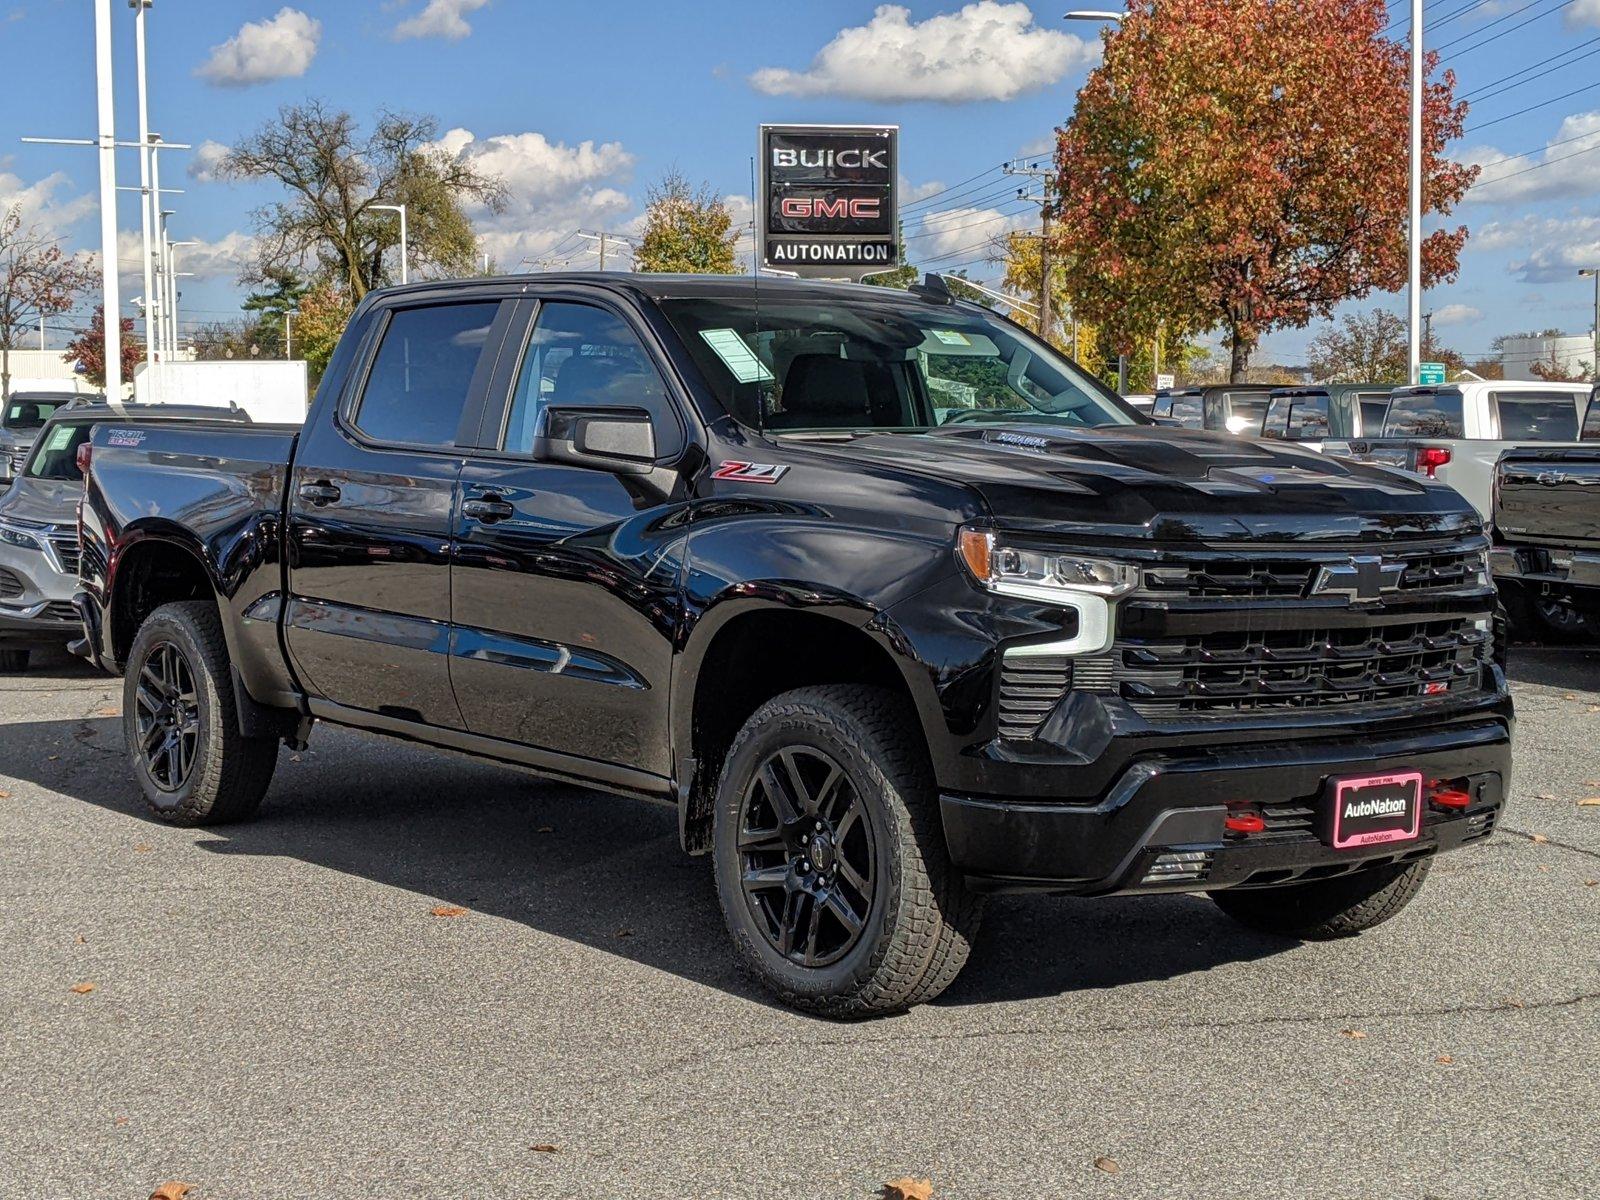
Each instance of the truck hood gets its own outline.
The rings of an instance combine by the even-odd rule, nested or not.
[[[76,480],[59,480],[22,477],[15,481],[10,488],[0,495],[0,519],[8,518],[28,522],[64,525],[74,525],[77,518],[77,506],[83,494],[82,483]]]
[[[870,435],[830,447],[835,453],[965,484],[977,491],[999,528],[1105,538],[1175,541],[1350,541],[1450,534],[1479,529],[1482,522],[1468,503],[1446,486],[1396,472],[1332,458],[1292,446],[1159,426],[1064,430],[1060,426],[1012,425],[945,429],[924,434]]]

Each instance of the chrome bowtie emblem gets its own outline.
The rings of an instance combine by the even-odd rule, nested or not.
[[[1310,589],[1312,595],[1345,595],[1353,601],[1377,601],[1384,593],[1398,590],[1405,568],[1404,562],[1385,560],[1378,556],[1354,556],[1347,562],[1320,567]]]

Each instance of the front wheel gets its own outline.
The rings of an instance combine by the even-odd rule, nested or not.
[[[178,825],[206,825],[243,820],[254,814],[274,773],[278,746],[276,739],[244,737],[239,730],[227,649],[216,607],[204,601],[165,604],[152,613],[140,628],[129,655],[124,678],[123,718],[125,742],[134,772],[154,816]]]
[[[1417,894],[1428,874],[1431,860],[1425,859],[1410,863],[1385,865],[1326,880],[1257,889],[1225,890],[1211,893],[1211,898],[1228,916],[1258,931],[1311,940],[1325,940],[1353,935],[1382,923],[1399,913]]]
[[[727,926],[745,965],[785,1003],[833,1017],[862,1017],[897,1011],[939,995],[964,966],[981,914],[981,898],[969,892],[948,862],[929,765],[910,707],[893,694],[870,687],[832,685],[788,691],[765,704],[748,720],[729,750],[718,789],[713,838],[717,888]]]

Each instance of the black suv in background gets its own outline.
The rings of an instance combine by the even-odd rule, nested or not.
[[[891,1011],[938,996],[962,969],[988,892],[1204,892],[1244,924],[1302,937],[1349,935],[1389,918],[1417,892],[1434,856],[1489,836],[1508,786],[1511,719],[1481,521],[1457,494],[1430,482],[1253,441],[1155,426],[1026,330],[929,282],[910,291],[787,281],[605,273],[440,282],[369,295],[341,340],[303,429],[116,420],[96,428],[83,509],[83,651],[122,677],[129,768],[156,815],[189,825],[247,818],[267,791],[281,738],[301,745],[316,720],[432,743],[673,806],[686,850],[710,853],[725,920],[741,958],[787,1002],[846,1017]]]

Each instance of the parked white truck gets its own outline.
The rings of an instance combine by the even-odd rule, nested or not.
[[[1590,390],[1589,384],[1482,381],[1398,388],[1392,393],[1380,437],[1325,440],[1322,451],[1370,463],[1394,467],[1449,484],[1467,498],[1487,521],[1493,518],[1495,467],[1502,453],[1514,448],[1576,442]]]

